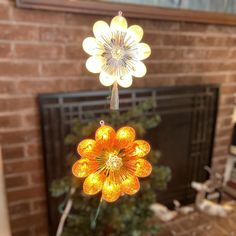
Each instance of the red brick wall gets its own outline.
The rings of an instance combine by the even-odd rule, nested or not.
[[[75,91],[89,89],[97,89],[101,87],[97,78],[86,71],[84,64],[86,56],[81,47],[81,42],[85,36],[91,35],[91,28],[94,22],[102,17],[87,15],[16,9],[14,1],[6,0],[0,0],[0,142],[3,148],[7,192],[13,236],[36,236],[47,235],[46,224],[47,224],[41,143],[37,97],[39,93]],[[236,27],[201,24],[143,20],[130,20],[130,24],[135,22],[143,26],[145,33],[144,41],[150,44],[152,48],[152,55],[147,62],[148,72],[146,78],[136,79],[133,86],[140,87],[165,86],[216,83],[221,84],[221,91],[213,163],[217,166],[218,170],[223,171],[231,132],[231,120],[236,92]]]

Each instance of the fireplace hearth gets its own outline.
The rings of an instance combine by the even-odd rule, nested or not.
[[[218,96],[219,88],[215,85],[207,85],[205,86],[170,87],[154,89],[133,89],[120,91],[120,102],[121,112],[126,111],[140,102],[151,98],[157,100],[157,108],[149,112],[161,114],[162,122],[158,127],[150,130],[145,138],[150,142],[152,146],[160,150],[163,155],[158,165],[165,165],[170,167],[172,171],[172,179],[166,190],[157,193],[157,200],[165,204],[170,205],[173,199],[178,199],[183,205],[193,201],[195,194],[190,185],[193,180],[200,182],[206,180],[207,174],[204,170],[204,165],[210,165],[211,161],[218,103]],[[45,169],[48,193],[48,202],[49,224],[51,231],[51,235],[56,235],[54,233],[58,223],[58,208],[59,200],[56,200],[50,196],[49,188],[53,180],[57,179],[65,175],[68,171],[66,159],[70,148],[64,145],[64,137],[71,132],[73,125],[73,121],[78,118],[85,121],[88,117],[84,114],[91,112],[97,117],[108,112],[109,105],[106,98],[109,96],[109,91],[92,91],[90,92],[48,94],[40,95],[40,105],[42,132],[44,151]]]

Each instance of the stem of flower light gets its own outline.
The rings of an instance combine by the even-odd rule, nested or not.
[[[110,105],[110,109],[113,110],[119,110],[119,95],[118,86],[117,82],[114,82],[112,90]]]
[[[97,209],[94,219],[91,220],[91,229],[95,229],[96,227],[97,219],[101,209],[102,203],[102,198],[101,196],[100,202]]]

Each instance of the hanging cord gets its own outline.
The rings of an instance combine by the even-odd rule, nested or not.
[[[119,110],[119,96],[118,85],[116,81],[113,85],[111,96],[110,107],[111,110]]]
[[[97,221],[97,219],[101,210],[102,202],[103,204],[102,198],[101,198],[97,209],[96,212],[95,216],[91,221],[91,228],[93,231],[96,227]]]
[[[72,197],[74,194],[76,190],[76,188],[75,187],[71,187],[71,188],[69,192],[68,200],[66,204],[65,208],[63,212],[58,226],[56,236],[60,236],[62,235],[65,222],[71,210],[73,204],[73,200]]]

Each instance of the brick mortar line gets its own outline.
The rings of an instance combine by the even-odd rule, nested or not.
[[[7,81],[12,80],[16,82],[19,81],[25,80],[26,81],[34,81],[38,79],[43,80],[47,80],[51,79],[58,80],[66,80],[68,79],[77,80],[79,79],[94,80],[98,78],[92,74],[91,75],[79,75],[78,73],[78,76],[61,76],[63,77],[57,76],[43,76],[43,78],[38,76],[23,76],[17,77],[17,81],[15,76],[1,76],[0,74],[0,81]],[[236,71],[216,71],[218,72],[212,71],[214,72],[206,72],[198,73],[200,72],[180,73],[173,73],[172,75],[176,76],[174,77],[191,76],[189,75],[196,76],[203,76],[212,77],[221,75],[226,76],[236,76]],[[146,77],[149,78],[156,77],[154,78],[170,77],[171,74],[163,73],[149,73],[151,74],[147,74]],[[226,82],[229,83],[235,83],[233,82]]]
[[[29,58],[17,57],[17,53],[15,57],[7,58],[0,58],[0,62],[6,63],[17,64],[26,63],[34,65],[36,65],[41,62],[43,66],[57,63],[55,64],[68,63],[81,63],[85,64],[87,59],[87,58],[76,59],[60,58],[47,59],[41,58]],[[155,59],[146,61],[144,64],[154,63],[156,64],[169,63],[174,64],[183,63],[187,64],[212,63],[210,64],[217,63],[226,64],[229,63],[236,63],[236,58],[234,59],[223,58],[227,60],[222,63],[222,58],[220,59],[206,59],[204,58],[200,59],[196,59],[192,58],[194,59],[187,59],[169,60]]]
[[[41,45],[50,46],[52,45],[69,47],[72,46],[78,46],[81,44],[76,43],[76,40],[74,43],[70,42],[66,42],[50,41],[41,41],[40,39],[38,40],[14,40],[8,40],[0,39],[0,43],[11,44],[9,43],[14,43],[18,45],[28,45],[30,42],[30,45]],[[156,44],[158,45],[152,45],[152,49],[157,49],[161,48],[164,49],[173,49],[177,50],[186,49],[193,49],[198,50],[196,49],[209,50],[222,50],[229,51],[229,50],[228,46],[202,46],[194,45],[188,46],[178,45],[178,47],[175,46],[177,45],[162,45]],[[236,46],[233,46],[229,49],[233,51],[236,50]],[[81,47],[82,49],[82,44]]]
[[[13,201],[8,205],[12,207],[19,205],[20,204],[22,204],[27,203],[33,201],[46,200],[46,194],[45,196],[41,196],[41,198],[37,197],[29,199],[24,199]]]
[[[66,28],[64,29],[68,29],[89,30],[88,35],[89,33],[91,34],[87,36],[93,36],[92,29],[93,24],[97,21],[89,23],[91,25],[77,25],[69,24],[63,15],[62,16],[63,19],[61,24],[59,23],[54,23],[51,21],[50,23],[40,22],[30,22],[15,19],[14,14],[14,10],[12,13],[13,15],[8,19],[4,20],[0,20],[0,25],[9,24],[9,25],[18,26],[16,25],[23,26],[28,26],[37,28],[40,27],[44,27],[53,28],[57,29],[57,27],[61,29]],[[177,30],[170,29],[164,30],[159,29],[157,25],[157,28],[153,27],[153,29],[148,29],[148,27],[142,26],[146,34],[157,34],[176,35],[199,36],[203,37],[207,36],[212,36],[222,38],[234,38],[236,37],[236,32],[234,33],[230,32],[226,32],[220,33],[221,32],[203,31],[192,31],[188,30],[188,31],[185,30],[180,28]],[[176,22],[174,23],[181,24],[181,22],[180,22]],[[101,21],[103,17],[104,16],[101,16]],[[160,20],[156,20],[157,23]],[[203,36],[202,33],[206,34]],[[158,29],[154,31],[153,32],[154,29]],[[140,26],[143,23],[141,22]],[[78,19],[78,23],[80,23],[79,21]]]
[[[30,23],[26,21],[21,21],[13,18],[15,17],[13,16],[14,17],[7,20],[0,20],[0,25],[4,25],[23,26],[35,27],[36,28],[45,27],[57,29],[57,28],[64,29],[69,29],[88,30],[88,37],[93,35],[92,31],[92,27],[93,25],[96,21],[92,22],[91,26],[87,25],[86,26],[78,25],[70,25],[65,21],[64,20],[63,24],[55,23],[46,23],[44,22]],[[165,35],[195,36],[205,37],[208,36],[212,36],[218,38],[236,38],[236,32],[232,34],[232,32],[227,32],[219,33],[208,31],[203,31],[199,32],[193,31],[186,31],[179,29],[175,31],[173,30],[158,30],[158,26],[156,31],[152,31],[156,28],[151,29],[147,29],[147,27],[143,27],[144,30],[146,34],[143,35],[150,34],[154,35],[158,34]],[[202,33],[206,34],[203,36]]]
[[[28,184],[27,186],[15,187],[11,188],[7,187],[6,192],[8,193],[12,193],[16,191],[22,191],[32,189],[33,186],[33,188],[36,187],[43,187],[43,188],[45,187],[45,183],[38,184],[34,183],[33,185],[28,183]]]
[[[23,162],[38,161],[42,161],[42,156],[44,155],[30,155],[30,157],[26,157],[26,154],[23,158],[17,159],[17,158],[13,160],[11,159],[7,160],[6,158],[4,161],[4,165],[7,164],[5,165],[10,164],[18,164]],[[43,170],[38,170],[35,172],[35,169],[34,172],[32,173],[42,172],[41,171]],[[11,173],[8,175],[10,175],[14,174],[15,176],[15,173]],[[39,143],[34,143],[37,144]],[[20,174],[19,172],[18,174]]]
[[[20,172],[22,173],[26,173],[30,174],[35,173],[35,170],[29,171],[31,170],[28,170],[24,172]],[[13,174],[5,174],[7,178],[8,177],[14,177],[17,175]],[[44,171],[44,168],[38,170],[43,171]],[[34,187],[34,185],[29,187],[32,187],[30,188]],[[43,186],[45,185],[41,185],[39,186]],[[36,187],[38,187],[37,185]],[[26,188],[25,190],[27,190]]]

